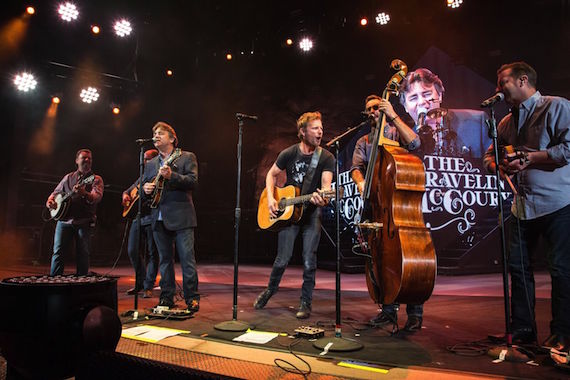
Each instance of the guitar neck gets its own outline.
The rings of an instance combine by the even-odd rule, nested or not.
[[[311,199],[312,195],[313,194],[306,194],[308,195],[304,195],[291,198],[285,198],[281,201],[283,206],[288,206],[307,202]]]
[[[304,203],[310,201],[312,194],[306,194],[308,195],[304,195],[290,198],[283,198],[280,202],[281,206],[284,207],[301,203]],[[330,192],[328,191],[320,194],[324,198],[329,198],[334,196],[334,192]]]

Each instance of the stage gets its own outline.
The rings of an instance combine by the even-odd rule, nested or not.
[[[344,338],[353,339],[365,346],[361,350],[343,353],[329,351],[325,356],[306,339],[293,339],[287,336],[300,326],[322,326],[325,330],[325,338],[334,336],[335,304],[335,272],[319,270],[313,300],[313,312],[308,320],[295,319],[301,287],[301,267],[287,268],[280,290],[262,310],[255,310],[251,304],[265,285],[271,268],[267,266],[240,266],[239,277],[238,320],[249,324],[257,330],[283,334],[265,344],[245,344],[231,341],[241,333],[222,332],[214,329],[215,324],[232,319],[233,269],[232,265],[198,265],[201,298],[200,311],[188,320],[152,319],[121,317],[124,329],[143,324],[187,331],[188,332],[153,343],[121,337],[117,349],[122,358],[151,360],[179,367],[190,368],[211,377],[260,378],[293,378],[289,374],[275,365],[274,359],[279,358],[295,364],[301,371],[308,371],[308,366],[288,352],[290,348],[308,362],[312,372],[307,378],[433,378],[492,378],[565,379],[569,374],[555,368],[547,355],[538,354],[531,364],[506,362],[494,363],[492,358],[477,352],[484,351],[485,343],[472,344],[485,340],[489,334],[500,335],[504,330],[502,286],[500,274],[461,276],[438,276],[433,296],[426,303],[422,330],[414,334],[399,332],[392,336],[391,329],[371,328],[365,323],[378,313],[378,308],[369,298],[363,274],[342,274],[342,334]],[[540,342],[549,335],[548,324],[550,317],[550,280],[547,273],[538,273],[536,277],[537,301],[536,313]],[[126,290],[133,286],[134,278],[130,267],[122,266],[117,268],[93,267],[95,273],[118,276],[118,297],[119,315],[133,308],[133,296],[126,295]],[[47,273],[48,268],[18,265],[0,270],[1,278]],[[154,298],[146,299],[139,297],[138,309],[142,311],[157,304],[159,289],[154,289]],[[338,364],[355,361],[367,366],[367,370],[344,367]],[[399,314],[399,326],[403,327],[406,317],[402,309]],[[181,274],[177,265],[177,283],[181,285]],[[180,298],[176,303],[181,307],[186,306]],[[453,345],[461,354],[450,352]]]

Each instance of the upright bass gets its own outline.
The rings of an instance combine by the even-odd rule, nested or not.
[[[403,303],[421,304],[429,298],[434,288],[437,266],[435,252],[430,233],[424,222],[421,207],[422,198],[425,191],[425,172],[421,159],[411,154],[396,141],[386,138],[384,132],[386,125],[386,117],[382,112],[373,138],[371,155],[366,173],[364,190],[362,196],[372,220],[361,224],[368,226],[368,248],[370,255],[367,265],[367,285],[371,298],[377,303],[391,304],[396,302]],[[388,100],[391,94],[398,94],[400,85],[407,73],[407,67],[405,63],[398,59],[391,61],[391,67],[397,72],[389,80],[381,98]]]

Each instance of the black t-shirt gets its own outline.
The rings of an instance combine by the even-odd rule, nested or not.
[[[280,153],[276,161],[276,166],[282,170],[286,170],[287,178],[286,185],[293,185],[302,189],[303,185],[303,181],[311,162],[312,158],[312,154],[306,155],[302,153],[299,146],[301,144],[296,144],[284,150]],[[335,160],[333,155],[323,148],[314,174],[312,183],[307,192],[307,193],[311,193],[322,186],[321,181],[321,176],[323,171],[335,172]]]

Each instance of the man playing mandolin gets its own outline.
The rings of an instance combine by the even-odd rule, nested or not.
[[[296,316],[301,319],[309,317],[312,310],[312,295],[315,284],[316,262],[316,251],[319,243],[321,230],[320,208],[328,203],[319,191],[330,189],[335,165],[334,155],[320,147],[323,131],[321,112],[307,112],[300,116],[297,122],[298,137],[302,141],[282,151],[266,176],[266,191],[269,211],[272,217],[276,217],[279,211],[278,200],[273,196],[277,179],[280,174],[286,172],[286,185],[293,185],[302,189],[301,194],[311,194],[310,203],[304,207],[303,215],[298,223],[286,227],[278,232],[278,249],[269,280],[268,287],[255,299],[254,308],[259,309],[264,307],[273,294],[277,292],[282,276],[292,256],[295,240],[300,232],[303,240],[303,282],[299,308]]]
[[[58,216],[54,237],[54,242],[50,273],[51,276],[60,275],[64,273],[64,258],[69,252],[75,239],[76,245],[76,275],[87,275],[89,268],[89,258],[91,247],[91,235],[96,219],[96,207],[103,195],[103,181],[101,177],[92,173],[92,152],[88,149],[80,149],[76,154],[75,162],[77,166],[77,171],[66,174],[46,201],[46,207],[51,210],[55,210],[61,207],[66,207],[63,215]],[[59,195],[67,196],[67,205],[58,204]],[[85,181],[89,178],[93,180]]]
[[[147,197],[151,199],[151,214],[153,235],[159,254],[159,264],[161,276],[160,284],[161,290],[159,305],[171,308],[175,306],[174,297],[176,290],[174,264],[174,245],[178,253],[182,269],[183,279],[183,292],[188,311],[193,313],[199,310],[198,276],[196,266],[194,247],[194,230],[197,225],[196,214],[191,193],[198,183],[198,164],[194,153],[180,150],[176,148],[178,142],[176,133],[171,126],[163,122],[157,122],[153,128],[153,135],[154,145],[159,152],[158,156],[147,162],[143,178],[143,190]]]
[[[542,346],[566,352],[570,347],[570,145],[570,102],[562,97],[542,95],[537,89],[537,72],[526,62],[514,62],[500,67],[497,72],[497,90],[502,92],[507,103],[512,106],[511,113],[503,118],[497,128],[498,147],[514,146],[517,152],[509,154],[498,165],[503,177],[512,176],[518,190],[514,197],[511,209],[508,264],[511,277],[512,342],[518,344],[531,344],[537,341],[535,313],[535,282],[533,274],[534,255],[545,255],[548,259],[548,268],[552,279],[550,336],[543,342]],[[492,144],[483,158],[488,170],[495,173],[497,169]],[[544,240],[544,250],[540,249],[539,238]]]

